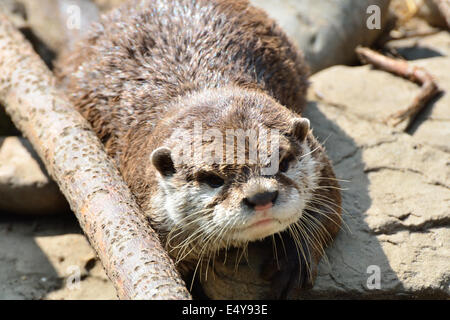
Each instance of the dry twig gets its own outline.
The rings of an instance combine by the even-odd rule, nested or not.
[[[375,67],[397,75],[419,84],[421,86],[421,90],[410,105],[406,108],[390,115],[385,121],[391,125],[396,126],[406,120],[405,130],[411,125],[416,116],[439,91],[439,89],[432,77],[427,71],[420,67],[412,66],[405,60],[395,59],[387,57],[368,48],[358,47],[356,52],[360,60],[364,63],[369,63]]]

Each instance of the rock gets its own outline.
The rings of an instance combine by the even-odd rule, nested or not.
[[[436,4],[436,0],[415,0],[417,4],[419,9],[417,15],[427,21],[431,25],[439,27],[446,29],[448,28],[447,23]]]
[[[332,1],[302,0],[250,0],[253,4],[262,8],[281,25],[294,42],[302,49],[313,73],[333,65],[342,64],[348,64],[356,62],[355,49],[358,45],[369,46],[374,42],[381,33],[387,19],[387,14],[390,1],[386,0]],[[367,14],[367,8],[371,5],[377,5],[380,10],[380,29],[369,30],[366,23],[371,14]]]
[[[348,213],[346,219],[352,233],[342,232],[329,252],[330,267],[323,262],[316,285],[309,294],[313,296],[381,296],[398,297],[402,295],[413,297],[448,297],[450,293],[450,261],[444,257],[449,255],[450,231],[448,227],[450,220],[450,213],[444,203],[450,195],[450,169],[448,163],[448,154],[436,148],[418,143],[415,138],[403,133],[393,132],[383,125],[362,119],[358,116],[343,112],[331,105],[320,103],[309,110],[311,118],[320,112],[344,131],[345,135],[354,141],[357,147],[354,151],[342,156],[338,149],[341,141],[330,138],[326,144],[330,155],[333,159],[337,176],[350,182],[342,185],[348,188],[344,193],[344,208]],[[366,284],[369,276],[367,268],[371,265],[379,266],[381,273],[381,288],[374,291],[368,289]],[[322,130],[319,136],[325,138],[330,134]]]
[[[304,115],[310,119],[314,133],[325,145],[343,189],[344,226],[319,266],[319,273],[313,289],[295,292],[290,298],[450,298],[450,212],[448,204],[450,197],[450,104],[447,96],[450,91],[450,80],[448,73],[450,60],[448,56],[427,59],[417,60],[412,64],[422,66],[435,76],[437,81],[446,93],[435,101],[419,118],[414,129],[408,133],[392,129],[381,122],[381,118],[407,105],[418,91],[417,86],[393,75],[364,66],[360,67],[336,66],[322,71],[312,76],[311,100]],[[236,251],[230,255],[225,265],[218,263],[205,283],[207,293],[218,299],[256,299],[268,297],[269,284],[257,277],[263,261],[270,253],[263,251],[256,244],[249,248],[247,261],[244,257],[238,265],[238,273],[233,270],[239,255]],[[376,279],[378,274],[380,282],[378,287]]]
[[[18,0],[3,0],[0,4],[0,10],[6,13],[13,23],[24,35],[30,42],[35,50],[49,67],[53,66],[52,65],[52,61],[55,57],[55,53],[50,49],[48,45],[43,42],[34,32],[28,20],[30,14],[30,10],[27,11],[27,9],[23,2]],[[48,34],[52,31],[57,34],[58,34],[61,28],[60,27],[56,28],[52,26],[54,28],[49,28]],[[35,12],[31,11],[31,15]]]
[[[0,248],[0,300],[11,299],[117,299],[115,289],[107,277],[88,242],[82,232],[75,218],[69,215],[61,216],[30,218],[21,218],[16,216],[0,220],[0,236],[2,240]],[[86,268],[86,261],[95,261],[89,263],[90,267]],[[79,278],[79,282],[74,281]]]
[[[98,7],[101,12],[106,12],[112,9],[121,5],[122,4],[128,0],[93,0],[94,2]]]
[[[0,3],[0,11],[8,13],[9,17],[9,18],[14,25],[18,28],[22,28],[26,26],[26,15],[25,8],[22,3],[21,3],[16,0],[2,0]]]
[[[38,236],[35,237],[35,242],[46,256],[56,272],[59,278],[64,280],[61,287],[45,295],[45,299],[53,300],[58,299],[117,299],[116,290],[105,273],[100,261],[96,258],[96,254],[89,244],[86,238],[81,234],[64,234],[52,237],[53,238]],[[80,275],[79,287],[77,287],[74,278],[78,275]],[[76,249],[68,254],[67,248]]]
[[[447,27],[446,21],[444,17],[441,13],[436,3],[436,2],[442,0],[392,0],[391,3],[390,9],[394,15],[398,18],[401,25],[409,25],[410,20],[418,18],[430,26],[434,26],[446,29]]]
[[[371,66],[355,67],[336,66],[315,75],[312,80],[315,94],[322,100],[345,110],[367,120],[380,123],[390,114],[407,107],[413,100],[420,90],[418,86],[409,81],[379,70],[370,70]],[[416,142],[435,146],[444,150],[450,151],[450,73],[450,60],[448,56],[443,56],[426,59],[416,60],[410,63],[424,68],[435,78],[443,93],[439,96],[421,113],[409,131],[414,137]],[[450,39],[448,32],[445,39]]]
[[[6,10],[13,19],[16,26],[20,29],[49,67],[52,67],[52,62],[60,51],[69,47],[75,42],[77,38],[84,34],[89,28],[90,23],[98,19],[98,7],[90,0],[46,0],[42,1],[28,0],[7,0],[5,5],[0,4],[0,10]]]
[[[48,176],[42,163],[28,141],[28,140],[18,137],[0,137],[0,212],[8,212],[26,214],[46,214],[67,212],[69,207],[64,197],[60,192],[58,187]]]
[[[431,144],[441,149],[449,151],[450,149],[448,142],[450,138],[450,76],[448,70],[450,70],[450,33],[445,31],[432,35],[426,37],[391,41],[386,44],[388,48],[397,50],[404,57],[409,60],[418,60],[411,63],[424,68],[433,75],[442,92],[425,110],[419,114],[417,119],[408,131],[416,138],[418,142]],[[404,94],[403,90],[397,94]],[[404,82],[407,80],[400,80]]]
[[[310,80],[312,82],[314,92],[319,99],[360,117],[380,123],[391,114],[406,107],[420,91],[420,87],[411,82],[379,70],[371,70],[372,66],[357,67],[335,66],[318,73]],[[379,90],[381,86],[384,90]],[[389,97],[388,101],[384,98]]]
[[[413,60],[444,56],[450,56],[450,36],[448,31],[442,31],[435,34],[423,37],[415,37],[397,40],[392,40],[386,43],[386,48],[397,51],[399,54],[407,60]]]
[[[424,60],[418,60],[413,64],[426,68],[435,78],[442,91],[442,93],[419,115],[416,121],[409,131],[413,136],[417,142],[432,145],[448,152],[450,151],[450,73],[447,71],[450,70],[450,58],[447,56]]]

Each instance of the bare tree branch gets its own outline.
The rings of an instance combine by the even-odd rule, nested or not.
[[[356,51],[361,61],[371,64],[375,67],[400,76],[421,85],[421,90],[410,105],[406,108],[395,113],[389,116],[386,122],[394,126],[396,126],[405,121],[406,121],[405,130],[411,125],[416,116],[439,91],[439,89],[431,75],[427,71],[420,67],[412,66],[405,60],[395,59],[384,56],[368,48],[358,47]]]

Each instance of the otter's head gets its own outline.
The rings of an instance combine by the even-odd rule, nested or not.
[[[153,197],[153,208],[161,207],[166,211],[164,227],[168,233],[169,246],[172,239],[178,239],[174,244],[188,244],[205,251],[233,246],[242,246],[248,242],[264,238],[282,231],[299,220],[317,185],[318,165],[313,155],[314,151],[310,146],[313,139],[308,120],[293,113],[264,94],[256,92],[221,92],[211,91],[206,96],[189,99],[190,105],[170,119],[164,121],[164,132],[170,132],[164,140],[151,154],[151,162],[156,170],[158,192]]]

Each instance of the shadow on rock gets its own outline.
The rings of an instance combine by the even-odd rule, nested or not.
[[[411,46],[409,47],[405,47],[399,48],[397,49],[398,53],[402,56],[407,60],[415,60],[431,58],[444,56],[443,54],[438,51],[431,48],[424,47],[418,46]]]
[[[75,218],[69,215],[56,216],[52,217],[35,217],[27,216],[9,215],[2,213],[0,219],[0,299],[42,299],[49,293],[64,287],[64,278],[57,271],[54,267],[48,255],[44,252],[39,244],[37,239],[45,237],[61,235],[68,233],[81,233]]]
[[[319,273],[314,288],[309,291],[301,293],[301,297],[344,298],[371,298],[382,297],[388,288],[401,291],[401,283],[392,269],[380,243],[365,221],[366,213],[371,206],[372,202],[369,192],[369,186],[370,182],[364,170],[365,166],[362,157],[362,151],[355,141],[342,130],[338,125],[319,110],[317,103],[310,101],[304,116],[310,119],[314,134],[324,145],[334,168],[337,178],[343,180],[339,183],[343,189],[342,193],[343,225],[341,230],[334,242],[329,248],[319,267]]]
[[[44,215],[63,212],[70,212],[69,205],[56,184],[49,176],[42,162],[28,140],[24,138],[11,136],[5,137],[0,137],[0,211],[21,214],[35,214]]]
[[[436,105],[444,96],[449,94],[446,92],[442,92],[442,91],[436,95],[427,105],[424,109],[420,111],[416,118],[407,131],[408,134],[413,135],[425,121],[429,120],[429,118],[433,116],[432,115],[433,109]]]

